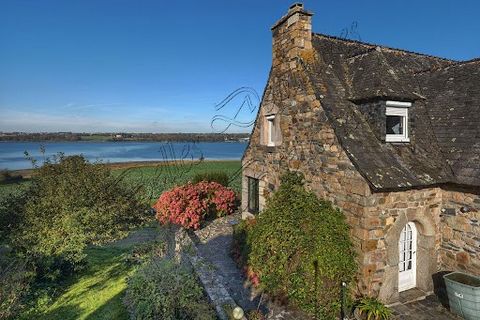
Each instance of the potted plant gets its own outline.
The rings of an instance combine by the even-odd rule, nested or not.
[[[362,297],[358,302],[355,307],[354,312],[355,319],[360,320],[384,320],[389,319],[392,315],[392,311],[376,298],[372,297]]]

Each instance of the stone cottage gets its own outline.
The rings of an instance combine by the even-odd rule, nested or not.
[[[456,61],[372,44],[313,33],[311,26],[312,13],[305,11],[302,4],[294,4],[273,27],[273,57],[272,66],[249,144],[243,157],[242,208],[244,217],[258,214],[264,206],[266,197],[278,187],[280,174],[288,169],[302,172],[306,176],[307,186],[321,198],[329,200],[343,211],[351,228],[352,237],[359,253],[359,286],[377,293],[384,302],[391,303],[398,301],[400,292],[415,288],[427,293],[433,290],[432,276],[444,270],[461,270],[474,274],[480,273],[480,60]]]

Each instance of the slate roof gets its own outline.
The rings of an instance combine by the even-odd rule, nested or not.
[[[301,61],[304,67],[340,142],[358,170],[369,182],[374,190],[401,189],[451,183],[472,186],[480,186],[480,60],[460,62],[422,54],[313,33],[313,46],[318,55],[314,61]],[[358,107],[359,103],[375,99],[413,101],[414,130],[411,142],[404,144],[386,143],[379,140]]]

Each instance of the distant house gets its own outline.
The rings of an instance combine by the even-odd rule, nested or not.
[[[267,196],[278,187],[280,174],[288,169],[300,171],[305,175],[308,187],[320,197],[331,201],[345,213],[359,255],[360,271],[360,287],[373,289],[384,302],[397,302],[401,292],[414,288],[427,292],[433,291],[432,275],[444,270],[461,270],[480,275],[480,59],[460,62],[412,52],[314,33],[311,29],[311,12],[305,11],[302,4],[295,4],[273,27],[273,63],[249,144],[243,156],[243,217],[261,213]]]

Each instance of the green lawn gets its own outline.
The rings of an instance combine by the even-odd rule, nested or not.
[[[95,247],[87,249],[87,267],[76,275],[61,289],[65,290],[49,304],[44,306],[33,315],[29,314],[26,318],[34,317],[39,319],[54,320],[84,319],[93,320],[117,320],[128,319],[128,314],[122,302],[127,278],[134,270],[134,266],[125,261],[125,255],[136,244],[154,240],[161,230],[155,223],[150,227],[146,227],[134,232],[128,237],[113,244],[101,247]]]
[[[132,267],[126,265],[123,260],[122,255],[127,250],[115,248],[92,248],[87,250],[87,255],[88,267],[72,280],[72,284],[67,288],[65,292],[56,299],[52,305],[47,308],[41,316],[42,319],[58,320],[63,319],[128,319],[128,315],[122,303],[122,298],[126,285],[126,278],[132,271]]]

